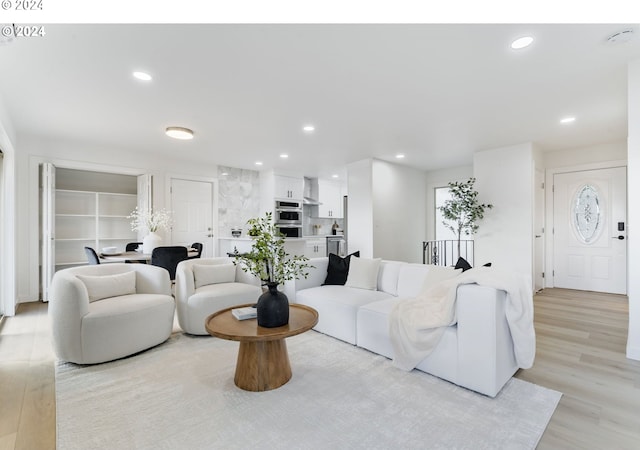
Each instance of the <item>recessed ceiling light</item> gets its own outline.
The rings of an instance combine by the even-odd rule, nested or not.
[[[529,36],[524,36],[526,37],[522,37],[515,40],[511,43],[511,48],[514,49],[521,49],[526,47],[530,45],[533,41],[533,37]]]
[[[228,176],[228,172],[223,172],[222,171],[221,176]]]
[[[573,122],[577,119],[574,117],[568,117],[561,119],[560,122],[564,124]]]
[[[394,156],[398,159],[402,159],[405,158],[405,155],[403,154],[397,154]]]
[[[313,132],[315,129],[316,128],[312,125],[307,125],[303,127],[303,130],[306,132]]]
[[[280,154],[280,158],[284,159],[288,158],[288,156],[290,155],[286,154],[282,153],[284,154]]]
[[[188,140],[193,139],[194,133],[193,131],[187,128],[181,127],[167,127],[165,132],[167,136],[177,139],[184,140]]]
[[[256,160],[255,165],[260,166],[264,164],[260,161],[257,161]]]
[[[334,174],[333,173],[332,178],[339,178],[339,175],[338,174]]]
[[[150,81],[152,80],[152,76],[149,74],[145,72],[139,71],[135,71],[134,73],[133,71],[133,76],[137,79],[143,81]]]

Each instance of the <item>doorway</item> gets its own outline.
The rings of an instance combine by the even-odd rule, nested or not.
[[[4,202],[4,178],[3,153],[0,148],[0,254],[4,255],[5,253],[3,246],[4,228],[5,219]],[[3,281],[4,274],[0,271],[0,323],[4,317],[5,311],[3,291]]]
[[[554,174],[553,206],[554,220],[553,250],[554,254],[554,286],[563,288],[594,291],[618,294],[626,294],[627,277],[626,204],[626,166]]]
[[[171,178],[170,188],[171,196],[171,208],[173,212],[173,223],[171,231],[171,242],[175,245],[184,245],[189,246],[197,241],[203,244],[202,257],[213,257],[216,253],[214,235],[214,214],[213,201],[216,197],[216,184],[212,181],[205,181],[176,178]]]

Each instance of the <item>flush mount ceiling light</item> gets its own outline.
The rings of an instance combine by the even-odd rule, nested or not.
[[[133,76],[137,79],[143,81],[150,81],[152,80],[152,76],[149,74],[145,72],[139,71],[135,71],[134,73],[133,71]]]
[[[165,132],[167,136],[177,139],[184,140],[188,140],[193,139],[194,133],[193,131],[187,128],[181,127],[167,127]]]
[[[574,117],[566,117],[562,119],[561,118],[560,123],[565,124],[574,122],[577,119]]]
[[[398,154],[397,154],[394,156],[398,159],[402,159],[405,158],[405,155],[400,153]]]
[[[333,173],[332,178],[339,178],[339,175],[338,174],[334,174]]]
[[[290,156],[287,154],[283,154],[285,153],[281,154],[280,153],[280,158],[285,159],[286,159]]]
[[[260,166],[264,165],[263,164],[261,161],[257,161],[256,160],[255,165]]]
[[[529,46],[533,41],[533,37],[529,36],[524,36],[526,37],[522,37],[515,40],[511,43],[511,48],[515,50],[521,49]]]
[[[312,125],[307,125],[303,127],[303,131],[310,133],[314,131],[315,129],[316,128]]]

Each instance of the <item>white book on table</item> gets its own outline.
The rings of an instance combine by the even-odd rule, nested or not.
[[[232,313],[234,317],[238,320],[243,320],[255,318],[257,317],[257,309],[253,307],[242,307],[240,308],[236,308],[232,309]]]

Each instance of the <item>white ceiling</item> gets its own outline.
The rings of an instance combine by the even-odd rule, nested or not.
[[[473,152],[532,141],[547,151],[579,147],[627,139],[627,62],[640,58],[640,38],[612,46],[605,39],[617,31],[632,28],[640,35],[636,25],[333,25],[47,25],[45,38],[17,38],[0,46],[0,95],[18,136],[26,134],[92,143],[159,154],[178,154],[187,159],[256,170],[255,161],[264,161],[262,168],[280,168],[321,176],[341,171],[345,164],[369,157],[393,161],[398,151],[407,155],[401,163],[426,170],[471,164]],[[186,126],[196,131],[194,141],[174,141],[162,133],[167,126]],[[525,35],[534,36],[534,44],[516,52],[508,48],[512,39]],[[130,76],[135,69],[149,72],[155,79],[148,84]],[[574,123],[562,126],[558,120],[569,115],[577,117]],[[309,122],[317,127],[313,134],[305,134],[301,127]],[[290,155],[286,161],[278,157],[282,152]]]

